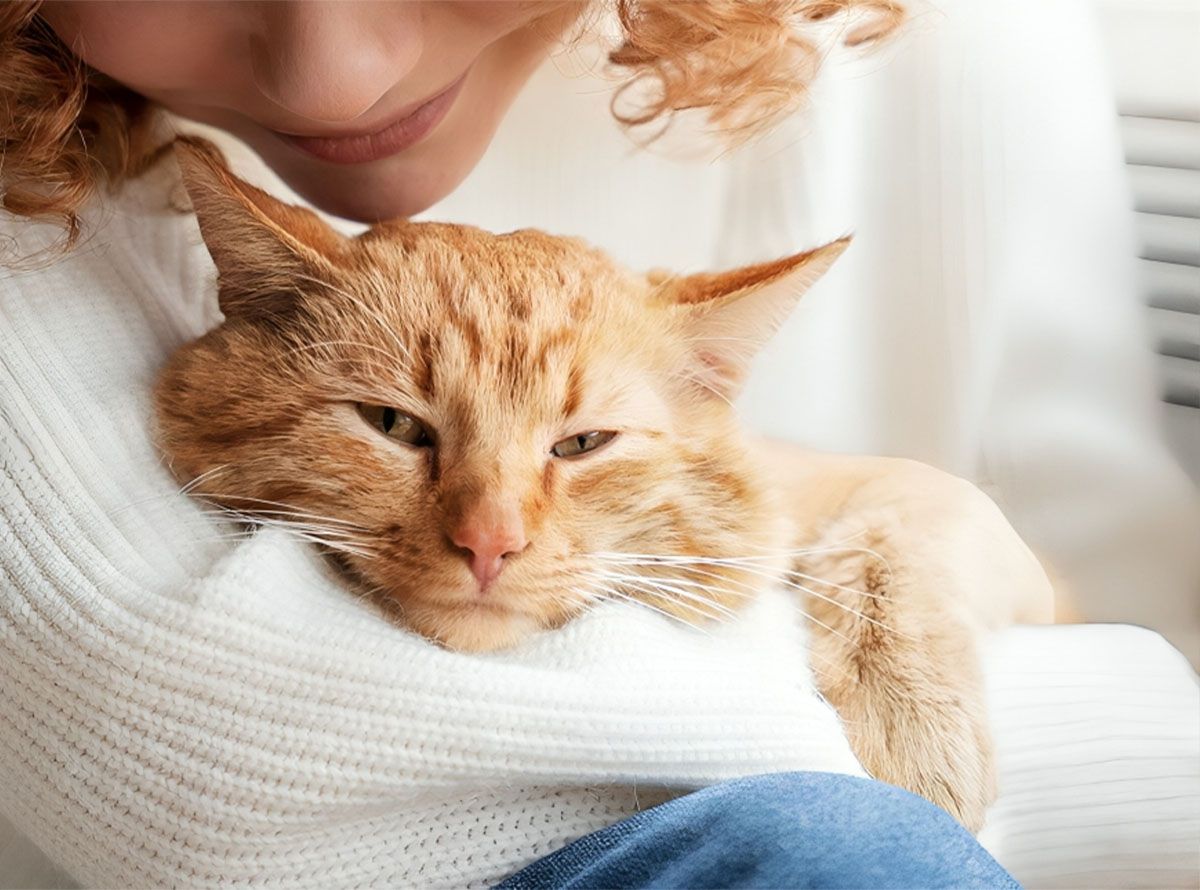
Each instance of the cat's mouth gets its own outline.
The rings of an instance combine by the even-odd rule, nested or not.
[[[531,595],[518,586],[506,592],[503,585],[491,587],[484,593],[472,584],[442,586],[434,584],[401,588],[373,580],[370,575],[351,569],[350,574],[362,588],[372,592],[372,598],[392,621],[451,650],[479,653],[511,648],[538,632],[560,626],[576,612],[564,609],[560,597],[540,597]]]
[[[504,617],[521,614],[529,614],[527,610],[508,605],[498,601],[489,594],[475,592],[470,598],[465,598],[457,608],[467,609],[479,614],[492,615],[499,617]]]
[[[549,627],[536,613],[497,602],[475,598],[453,606],[404,608],[404,621],[414,631],[452,650],[479,653],[511,648],[538,632]]]

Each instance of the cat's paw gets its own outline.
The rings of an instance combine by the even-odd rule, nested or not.
[[[798,565],[807,595],[803,605],[812,620],[813,669],[823,692],[841,714],[852,744],[864,766],[879,779],[904,787],[942,806],[973,832],[982,827],[985,811],[995,795],[995,771],[977,643],[991,628],[1004,627],[1016,615],[1050,614],[1054,596],[1044,570],[991,500],[969,483],[919,464],[892,461],[873,481],[860,487]]]
[[[805,603],[816,624],[812,630],[813,666],[823,693],[841,715],[852,748],[868,772],[879,779],[911,791],[943,807],[971,831],[979,831],[996,789],[994,757],[975,630],[943,596],[927,598],[924,591],[953,589],[944,572],[940,578],[910,571],[900,555],[882,540],[870,542],[871,553],[886,552],[890,568],[867,562],[857,578],[844,577],[842,588],[823,600],[811,599]]]
[[[978,832],[984,823],[985,813],[997,794],[993,747],[982,708],[967,707],[952,698],[916,700],[903,694],[894,697],[880,698],[844,708],[847,733],[852,747],[867,771],[877,779],[905,788],[944,808],[971,832]]]

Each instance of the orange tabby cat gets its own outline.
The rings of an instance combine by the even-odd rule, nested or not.
[[[177,352],[162,373],[156,392],[161,447],[191,491],[242,516],[281,523],[322,544],[356,586],[375,593],[410,628],[451,648],[478,651],[509,646],[538,630],[557,627],[601,599],[633,600],[687,622],[722,618],[769,584],[796,588],[812,621],[812,651],[820,688],[844,717],[852,745],[872,774],[922,793],[977,829],[993,793],[992,762],[974,640],[979,630],[1043,608],[1049,593],[1045,575],[990,502],[965,483],[910,462],[811,455],[746,440],[730,405],[752,357],[800,297],[847,246],[841,241],[781,260],[723,273],[674,277],[636,275],[580,241],[526,230],[498,236],[464,226],[391,221],[348,240],[306,210],[285,205],[231,175],[208,144],[184,139],[178,151],[204,237],[217,266],[224,324]]]

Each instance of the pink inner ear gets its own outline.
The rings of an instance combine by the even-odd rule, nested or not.
[[[692,354],[692,365],[691,378],[703,388],[727,400],[730,395],[737,390],[736,360],[728,354],[716,349],[697,349]]]

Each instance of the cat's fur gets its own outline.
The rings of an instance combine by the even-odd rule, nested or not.
[[[845,242],[729,273],[675,277],[633,274],[579,241],[526,230],[500,236],[463,226],[402,222],[382,223],[356,239],[342,238],[307,210],[289,207],[233,177],[206,143],[184,140],[178,151],[203,234],[217,266],[224,324],[175,353],[157,383],[159,439],[174,471],[196,493],[234,512],[288,524],[323,543],[354,585],[371,591],[409,627],[454,649],[485,650],[512,645],[534,631],[557,627],[600,598],[632,599],[686,621],[720,620],[769,583],[792,584],[812,618],[814,667],[823,692],[840,711],[857,754],[874,774],[924,794],[976,829],[993,792],[991,755],[974,640],[978,629],[1010,621],[1019,598],[1036,611],[1048,597],[1046,577],[992,504],[967,484],[912,463],[809,455],[746,440],[729,405],[752,357],[804,291],[842,252]],[[524,536],[485,591],[476,583],[458,533],[480,514],[517,523]],[[396,408],[424,421],[433,447],[415,447],[387,438],[358,413],[362,403]],[[555,458],[550,449],[561,439],[595,430],[620,433],[609,445],[575,459]]]

